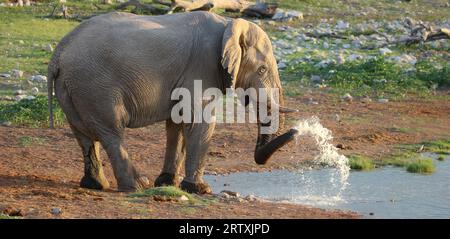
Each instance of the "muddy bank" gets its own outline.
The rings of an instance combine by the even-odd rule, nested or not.
[[[260,202],[225,202],[213,200],[205,205],[187,205],[171,202],[156,202],[151,199],[133,199],[122,193],[115,192],[115,183],[110,165],[103,150],[102,159],[105,169],[105,173],[112,186],[112,190],[104,192],[80,189],[78,183],[83,171],[83,164],[80,150],[68,127],[53,130],[38,128],[0,127],[0,204],[2,208],[20,209],[25,217],[104,218],[255,218],[347,218],[357,217],[353,213],[330,211],[295,205]],[[318,93],[312,93],[288,100],[288,105],[301,111],[295,115],[290,117],[288,123],[294,125],[295,119],[316,115],[320,117],[324,126],[332,130],[335,136],[334,143],[342,146],[341,153],[348,154],[357,153],[379,158],[391,153],[395,144],[418,143],[422,141],[450,137],[450,102],[443,100],[406,100],[399,102],[377,103],[348,102],[340,101],[336,97]],[[316,154],[311,139],[301,139],[298,145],[292,143],[275,154],[266,166],[258,166],[254,163],[253,154],[256,137],[256,126],[247,124],[236,124],[232,125],[218,125],[208,155],[207,172],[219,174],[240,171],[262,171],[274,169],[295,167],[301,161],[310,159]],[[165,146],[165,134],[164,125],[160,123],[144,128],[127,131],[126,142],[128,150],[137,168],[152,181],[157,177],[162,166]],[[50,214],[51,208],[60,208],[63,213],[59,215]],[[309,97],[319,101],[318,105],[307,105]]]

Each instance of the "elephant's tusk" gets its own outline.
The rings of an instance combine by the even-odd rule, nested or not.
[[[280,105],[279,110],[279,112],[282,113],[290,113],[299,112],[299,110],[295,109],[288,108],[286,107],[281,107]]]

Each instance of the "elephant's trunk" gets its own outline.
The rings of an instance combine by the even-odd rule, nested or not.
[[[257,143],[256,145],[254,157],[257,164],[265,164],[276,151],[283,146],[291,141],[295,139],[295,137],[298,132],[296,129],[290,129],[289,131],[279,136],[275,135],[263,134],[259,134]]]

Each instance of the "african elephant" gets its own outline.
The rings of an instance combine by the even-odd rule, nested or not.
[[[143,127],[159,121],[166,121],[167,143],[164,165],[161,173],[154,183],[155,186],[168,185],[180,186],[185,191],[196,193],[211,193],[211,188],[202,180],[205,164],[205,157],[215,125],[214,123],[174,123],[171,118],[171,110],[175,102],[169,97],[175,88],[181,87],[192,89],[194,79],[201,79],[204,88],[215,87],[223,90],[228,87],[256,88],[269,87],[281,89],[276,61],[273,55],[271,43],[264,31],[256,25],[242,19],[228,19],[212,13],[202,12],[192,12],[158,16],[139,16],[127,13],[111,13],[95,17],[85,21],[63,38],[57,46],[48,68],[48,93],[51,127],[53,127],[52,104],[53,89],[59,103],[82,150],[84,159],[84,173],[79,186],[94,189],[105,189],[109,187],[108,182],[105,178],[99,158],[99,149],[100,143],[108,155],[120,191],[134,191],[148,186],[148,179],[141,176],[133,166],[123,144],[124,129]],[[292,130],[284,134],[262,134],[258,136],[255,152],[255,162],[262,164],[279,148],[293,139],[294,132]],[[180,167],[185,161],[185,176],[180,185]],[[281,109],[287,111],[280,100]]]

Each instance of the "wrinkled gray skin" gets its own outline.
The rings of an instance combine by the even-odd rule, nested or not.
[[[171,109],[176,102],[170,99],[171,92],[180,86],[193,91],[193,81],[201,78],[204,89],[214,87],[224,90],[228,87],[257,88],[275,87],[281,89],[276,63],[269,38],[257,25],[241,19],[230,20],[214,14],[205,12],[194,12],[159,16],[141,16],[125,13],[112,13],[95,17],[84,22],[60,41],[49,66],[49,98],[51,102],[53,89],[64,113],[83,152],[85,167],[85,174],[80,183],[82,187],[97,189],[107,189],[109,185],[104,175],[99,157],[99,149],[100,143],[107,153],[120,191],[136,191],[149,185],[148,180],[140,175],[133,166],[124,147],[124,129],[143,127],[159,121],[166,121],[167,143],[164,166],[161,175],[155,180],[155,186],[168,185],[179,185],[181,164],[185,162],[185,175],[180,187],[188,192],[201,193],[210,193],[210,188],[202,179],[205,163],[205,156],[214,128],[214,123],[176,124],[171,121]],[[289,132],[273,140],[276,135],[259,135],[255,153],[256,163],[265,163],[273,152],[292,139],[293,132]]]

